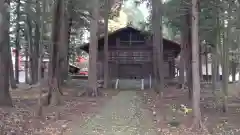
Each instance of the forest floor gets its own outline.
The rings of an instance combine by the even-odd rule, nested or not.
[[[0,108],[0,135],[2,132],[20,135],[72,135],[76,130],[76,124],[83,132],[86,128],[90,129],[93,127],[86,126],[89,122],[94,121],[101,122],[99,115],[104,113],[104,115],[110,113],[116,109],[119,115],[128,114],[126,110],[133,108],[126,102],[130,101],[134,103],[135,113],[140,108],[143,116],[150,120],[143,120],[154,123],[156,134],[163,135],[197,135],[198,133],[190,131],[190,128],[192,124],[192,113],[185,115],[179,111],[174,111],[174,109],[179,110],[181,104],[183,104],[189,108],[191,108],[191,101],[188,100],[188,94],[187,90],[176,89],[176,86],[168,86],[164,91],[163,97],[161,98],[152,90],[140,90],[128,93],[128,91],[123,91],[128,96],[124,96],[116,90],[103,90],[104,96],[96,98],[84,97],[80,96],[84,89],[85,81],[80,84],[73,81],[63,88],[64,96],[62,96],[62,105],[55,107],[43,107],[43,116],[41,117],[35,116],[39,107],[38,102],[38,98],[40,91],[38,87],[29,89],[28,86],[23,86],[16,90],[11,90],[11,94],[13,99],[14,108]],[[217,94],[218,99],[214,98],[210,88],[204,88],[201,92],[201,102],[202,120],[206,129],[204,131],[214,135],[219,134],[237,135],[240,134],[240,100],[238,96],[239,91],[236,84],[231,84],[229,87],[229,96],[228,101],[229,109],[227,113],[221,112],[221,105],[218,91]],[[109,117],[102,121],[112,121],[112,117]],[[123,101],[121,109],[119,101]],[[108,104],[116,100],[115,104]],[[200,132],[199,135],[203,135],[206,133]],[[133,124],[139,121],[131,121]],[[123,97],[130,98],[123,100]],[[41,87],[42,90],[47,88]],[[128,121],[124,120],[123,123]],[[85,128],[81,127],[82,124]],[[134,97],[134,100],[130,99]],[[113,108],[112,110],[108,107]]]
[[[114,96],[111,101],[106,104],[97,115],[83,125],[77,126],[72,134],[73,135],[157,135],[157,131],[155,129],[152,113],[149,109],[143,107],[143,102],[142,97],[137,94],[137,91],[131,90],[130,91],[126,90],[121,90],[118,95]]]
[[[42,117],[37,116],[37,111],[39,107],[38,100],[40,94],[40,88],[37,87],[33,88],[29,88],[29,86],[25,85],[21,85],[19,89],[11,90],[11,94],[13,101],[14,107],[10,108],[8,107],[0,108],[0,134],[14,135],[70,135],[73,126],[77,124],[83,124],[96,114],[99,110],[107,101],[111,100],[112,96],[117,95],[119,91],[115,90],[103,90],[104,96],[93,98],[81,96],[84,90],[80,87],[72,83],[62,89],[64,94],[61,99],[62,102],[60,106],[53,107],[51,106],[44,106],[43,109]],[[45,91],[46,91],[44,87],[40,87]]]
[[[176,86],[170,86],[164,90],[163,96],[162,98],[158,95],[152,90],[141,92],[138,93],[142,96],[145,97],[145,101],[146,107],[153,111],[154,119],[159,135],[206,135],[210,134],[215,135],[240,135],[240,98],[238,98],[239,93],[239,89],[238,89],[236,84],[229,84],[228,112],[226,113],[222,112],[222,107],[220,95],[220,91],[216,92],[217,98],[214,98],[212,91],[209,87],[205,87],[205,88],[201,90],[201,103],[202,121],[204,126],[203,131],[197,132],[191,129],[193,120],[192,112],[186,115],[180,110],[181,103],[191,109],[192,107],[191,102],[188,97],[188,91],[186,90],[176,89]]]

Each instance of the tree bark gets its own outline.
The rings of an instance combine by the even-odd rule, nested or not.
[[[213,49],[212,54],[212,91],[215,96],[215,92],[217,88],[217,84],[219,75],[219,71],[218,66],[219,68],[218,59],[218,47],[220,42],[219,33],[220,32],[219,29],[219,23],[218,10],[217,8],[216,16],[217,14],[216,21],[216,29],[215,27],[216,35],[215,34],[216,38],[215,47],[211,48]]]
[[[155,36],[156,36],[153,32],[152,38],[150,38],[152,45],[152,60],[153,72],[152,76],[153,80],[153,90],[154,88],[155,92],[159,93],[160,92],[157,87],[158,81],[157,76],[158,78],[157,72],[158,74],[157,69],[157,58],[156,49]],[[152,21],[151,19],[152,23],[152,32],[155,27],[155,22],[156,14],[154,9],[156,8],[155,1],[153,0],[151,1],[152,5]]]
[[[61,42],[60,44],[61,38],[61,33],[64,32],[63,27],[61,27],[64,20],[63,21],[65,9],[63,0],[57,0],[54,5],[54,16],[52,28],[52,42],[50,54],[50,60],[49,84],[48,103],[50,105],[55,106],[60,104],[60,97],[61,93],[59,88],[60,80],[61,75],[60,74],[60,52]]]
[[[32,47],[31,54],[32,52],[31,56],[32,56],[31,66],[32,78],[32,82],[33,84],[37,84],[38,82],[38,67],[40,66],[39,63],[39,49],[40,39],[40,35],[39,24],[37,23],[36,22],[35,27],[34,43],[34,45]]]
[[[66,71],[65,70],[65,65],[69,65],[65,62],[67,61],[68,49],[68,36],[69,28],[68,17],[64,9],[64,12],[61,19],[62,19],[61,26],[60,25],[62,32],[60,33],[60,37],[61,36],[59,45],[60,45],[59,49],[60,53],[59,53],[60,75],[59,81],[60,85],[62,85],[64,81],[64,76]]]
[[[182,29],[181,36],[181,51],[180,56],[179,71],[179,84],[181,89],[183,89],[185,84],[185,72],[184,74],[185,70],[185,51],[186,53],[185,48],[185,38],[183,30]]]
[[[17,0],[17,5],[16,10],[17,14],[16,23],[16,38],[15,42],[16,46],[15,57],[15,77],[16,83],[19,83],[19,53],[20,49],[19,40],[20,36],[19,38],[20,27],[20,23],[19,25],[20,19],[20,0]]]
[[[212,78],[212,92],[215,96],[215,92],[217,87],[217,56],[216,52],[217,54],[216,47],[213,48],[212,59],[212,65],[211,63],[212,67],[212,76],[211,74]]]
[[[208,51],[206,47],[205,54],[205,63],[206,67],[205,65],[206,73],[206,80],[204,80],[208,82],[209,80],[208,81],[209,77],[208,70]]]
[[[222,87],[224,88],[222,88],[224,96],[223,99],[223,105],[222,110],[223,112],[227,112],[228,110],[227,102],[228,96],[228,90],[229,74],[229,65],[228,48],[229,50],[228,45],[230,45],[231,44],[230,35],[232,24],[232,19],[231,21],[230,16],[232,16],[231,3],[228,8],[228,20],[227,18],[228,24],[226,30],[225,32],[224,30],[224,35],[223,40],[224,38],[222,57]]]
[[[104,22],[104,35],[105,33],[104,40],[104,88],[107,88],[108,87],[109,77],[109,71],[108,56],[108,26],[109,10],[109,0],[105,0],[105,7]]]
[[[16,89],[17,88],[16,81],[14,77],[13,63],[12,62],[11,50],[9,49],[8,53],[10,61],[9,59],[9,75],[10,79],[9,77],[10,81],[9,79],[10,83],[12,89]],[[9,45],[9,41],[8,39],[8,43]]]
[[[90,22],[90,39],[89,56],[89,65],[88,88],[88,94],[91,96],[98,96],[99,91],[98,93],[97,80],[97,58],[98,54],[97,50],[98,46],[98,41],[97,34],[98,28],[99,10],[99,0],[94,0],[92,4],[92,15],[93,15]]]
[[[187,31],[186,29],[186,43],[187,41],[186,48],[186,64],[187,70],[186,68],[187,84],[189,92],[189,99],[192,99],[193,84],[192,79],[192,37],[191,33],[192,34],[191,30],[192,25],[191,20],[191,14],[190,9],[188,12],[187,10],[186,19],[186,25],[187,23],[186,27]]]
[[[223,105],[223,112],[227,112],[227,104],[228,88],[228,80],[229,82],[228,78],[229,74],[228,73],[228,65],[227,67],[228,63],[227,65],[228,60],[227,59],[228,57],[227,48],[228,50],[227,45],[225,41],[225,44],[223,46],[223,53],[222,62],[223,60],[222,65],[222,79],[223,91],[224,95],[223,100],[224,98]],[[226,37],[227,39],[228,32],[226,32],[226,36],[224,36],[225,40],[227,40]]]
[[[67,9],[67,21],[69,21],[65,24],[69,26],[66,27],[67,29],[66,33],[67,32],[66,48],[67,52],[66,50],[66,56],[65,63],[64,67],[63,80],[67,80],[68,79],[69,65],[69,55],[70,41],[72,29],[73,21],[73,15],[74,7],[73,3],[74,4],[72,0],[71,0],[68,2]]]
[[[25,83],[28,84],[29,84],[29,45],[28,41],[26,45],[25,48],[25,59],[26,57],[25,64]],[[27,41],[29,40],[25,40]]]
[[[73,9],[72,8],[70,9],[71,11],[69,14],[69,19],[68,17],[69,22],[68,27],[67,42],[67,45],[66,48],[67,46],[66,50],[67,48],[66,54],[67,52],[66,56],[67,54],[66,58],[67,56],[65,63],[66,63],[64,67],[63,79],[66,80],[68,79],[69,67],[69,53],[70,43],[71,31],[73,22],[71,21],[73,21],[72,16],[72,11]]]
[[[38,66],[38,80],[40,84],[41,82],[41,80],[44,79],[44,70],[45,66],[43,66],[43,62],[42,64],[44,54],[43,50],[44,46],[43,42],[44,38],[44,32],[45,34],[44,27],[45,15],[46,11],[45,13],[46,4],[46,0],[43,0],[42,3],[41,19],[38,19],[40,25],[41,31],[40,38],[39,47],[39,51]],[[37,8],[37,13],[40,13],[40,5],[39,5],[40,3],[36,1],[36,4],[39,4],[35,7]]]
[[[232,82],[235,82],[236,80],[237,64],[237,63],[233,61],[232,61],[231,65],[232,75]]]
[[[202,53],[201,49],[202,51],[202,46],[200,44],[199,49],[199,70],[200,80],[202,81],[203,80],[202,67]]]
[[[199,20],[198,7],[198,0],[192,0],[192,73],[193,87],[193,117],[194,115],[193,127],[195,127],[199,130],[202,126],[201,119],[200,102],[200,85],[199,68],[199,53],[198,55],[199,49],[199,37],[198,32],[199,34],[198,27]]]
[[[164,73],[162,64],[163,65],[164,65],[163,50],[162,32],[162,15],[161,11],[162,5],[161,1],[157,0],[152,0],[153,19],[153,43],[155,47],[153,47],[157,50],[155,51],[156,57],[155,55],[156,59],[155,58],[156,62],[157,72],[157,77],[155,76],[157,78],[156,80],[158,81],[157,86],[157,91],[161,92],[161,96],[164,89]]]
[[[9,35],[9,23],[11,23],[7,20],[11,20],[8,18],[10,17],[8,12],[7,11],[10,5],[2,0],[1,2],[0,0],[0,14],[1,18],[0,21],[0,89],[1,87],[0,94],[0,106],[12,106],[12,101],[10,96],[9,87],[9,60],[11,60],[7,57],[5,56],[9,56],[8,53],[10,48],[8,43]]]
[[[25,33],[25,41],[27,41],[27,45],[25,49],[26,49],[25,52],[27,62],[26,60],[25,62],[25,81],[26,83],[31,85],[32,83],[32,66],[31,68],[32,60],[32,48],[33,44],[32,35],[32,24],[30,19],[28,15],[26,17],[25,23],[26,21],[24,33]],[[26,8],[26,12],[29,12],[29,5],[30,7],[29,3],[27,3]]]
[[[32,35],[31,30],[32,32],[32,26],[28,15],[26,18],[25,39],[27,42],[25,53],[26,58],[25,65],[25,82],[28,84],[32,84],[32,74],[31,70],[32,70],[30,65],[31,65],[32,58],[31,57],[31,52],[33,43],[32,42]]]
[[[10,58],[9,62],[10,66],[9,64],[9,75],[10,79],[9,77],[10,84],[12,89],[16,89],[17,87],[17,85],[15,81],[14,72],[12,60],[12,58],[10,46],[10,38],[11,37],[7,36],[7,41],[9,48],[8,50],[9,60]],[[7,14],[7,15],[8,20],[6,21],[10,22],[10,14]],[[9,0],[5,1],[10,5],[10,1]]]

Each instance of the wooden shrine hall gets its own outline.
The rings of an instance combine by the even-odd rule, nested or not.
[[[153,52],[152,46],[153,48],[152,42],[149,37],[149,33],[144,32],[131,27],[124,27],[113,32],[109,33],[108,39],[109,51],[109,80],[134,79],[145,79],[150,80],[153,73],[153,55],[152,50]],[[175,59],[179,54],[181,49],[179,44],[164,38],[163,41],[164,63],[164,73],[165,78],[175,78]],[[104,74],[103,64],[104,56],[104,35],[100,35],[98,42],[98,52],[97,63],[98,69],[98,79],[102,79]],[[79,48],[88,52],[89,50],[89,42]]]

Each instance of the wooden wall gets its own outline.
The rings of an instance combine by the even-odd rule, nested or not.
[[[153,74],[152,51],[152,43],[147,40],[146,39],[140,32],[130,30],[126,30],[110,36],[109,37],[109,77],[112,79],[122,78],[127,79],[148,78],[150,77],[148,76]],[[169,61],[174,61],[175,53],[172,49],[170,44],[169,46],[171,47],[164,47],[164,76],[167,77],[171,76],[171,74],[169,74],[169,70],[171,69]],[[103,65],[103,60],[104,56],[103,47],[104,41],[100,39],[99,43],[98,62],[98,78],[104,79],[103,78],[103,70],[104,72]],[[162,43],[167,44],[167,41]]]

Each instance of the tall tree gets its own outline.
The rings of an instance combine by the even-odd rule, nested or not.
[[[72,15],[73,5],[72,0],[69,0],[67,4],[66,2],[66,8],[64,9],[64,13],[62,18],[63,22],[61,24],[62,29],[61,38],[61,47],[59,48],[60,54],[59,59],[60,57],[60,76],[61,74],[60,84],[62,85],[65,79],[66,80],[67,78],[68,68],[67,68],[69,64],[68,61],[68,56],[69,44],[69,40],[71,32],[72,22]]]
[[[108,55],[108,26],[109,10],[109,0],[105,0],[105,5],[104,3],[105,7],[104,20],[104,26],[105,24],[104,29],[104,88],[107,88],[108,86],[109,79],[108,75],[109,76]]]
[[[200,84],[199,67],[199,53],[198,55],[199,49],[199,34],[198,36],[199,29],[198,31],[199,16],[198,11],[199,13],[198,7],[199,5],[198,0],[192,0],[192,70],[193,88],[193,99],[192,97],[193,103],[193,111],[194,111],[193,115],[194,117],[193,126],[199,129],[200,128],[202,127],[201,119],[200,102]]]
[[[92,3],[92,17],[90,23],[90,39],[89,56],[89,67],[88,86],[88,90],[89,88],[88,94],[92,96],[98,96],[99,93],[97,85],[97,57],[98,53],[97,52],[98,44],[98,40],[97,36],[98,28],[99,10],[99,0],[93,0]]]
[[[230,8],[232,7],[232,4],[227,4],[227,8],[228,7],[226,19],[228,23],[226,28],[225,29],[223,36],[222,53],[222,82],[223,102],[223,106],[222,108],[223,112],[227,112],[228,107],[227,106],[228,90],[229,72],[228,74],[229,67],[227,66],[229,66],[228,62],[229,62],[228,54],[229,50],[229,46],[231,45],[231,40],[230,33],[232,25],[232,19],[231,21],[232,12]]]
[[[44,35],[44,27],[45,15],[46,17],[45,13],[46,5],[46,0],[42,0],[41,17],[40,21],[42,21],[38,23],[40,23],[41,33],[40,38],[39,49],[39,53],[38,68],[38,80],[40,83],[42,78],[44,75],[44,71],[42,74],[42,68],[44,68],[43,65],[42,60],[43,62],[44,51],[43,53],[44,46],[43,42],[44,38],[43,39]],[[36,7],[39,8],[40,8],[40,6]]]
[[[17,0],[17,4],[16,11],[17,15],[16,24],[16,36],[15,43],[16,47],[15,56],[15,77],[16,83],[19,83],[19,55],[20,47],[19,40],[20,42],[19,38],[20,39],[19,33],[20,35],[20,4],[21,6],[20,0]]]
[[[25,66],[25,83],[30,84],[32,84],[32,72],[29,72],[33,69],[29,68],[30,66],[30,59],[31,61],[30,57],[31,53],[30,52],[31,49],[33,44],[32,37],[32,26],[31,21],[29,15],[27,15],[26,18],[25,23],[26,21],[25,26],[24,32],[25,34],[25,41],[27,41],[27,45],[25,47],[25,59],[26,57]],[[26,5],[26,9],[25,9],[27,13],[30,10],[28,4]]]
[[[164,65],[163,56],[163,51],[162,34],[162,11],[161,13],[162,7],[162,2],[159,0],[152,0],[152,8],[153,12],[152,16],[153,30],[153,47],[155,51],[154,50],[153,54],[155,58],[156,66],[156,72],[157,70],[155,77],[158,82],[157,84],[155,82],[155,86],[156,84],[158,90],[156,90],[162,94],[164,87],[164,73],[162,64],[163,65]]]
[[[186,42],[185,44],[186,39],[185,41],[186,38],[183,36],[185,35],[183,31],[185,30],[182,30],[181,37],[181,50],[180,55],[179,70],[179,79],[178,77],[179,81],[178,79],[179,83],[179,88],[183,89],[185,84],[185,73],[184,75],[185,71],[185,52],[186,54],[185,47]]]
[[[10,58],[9,62],[10,66],[9,64],[9,78],[10,84],[12,89],[16,89],[17,87],[14,75],[14,70],[13,65],[11,52],[10,45],[10,36],[8,36],[7,39],[9,41],[7,41],[9,48],[8,50],[9,60]],[[8,20],[7,20],[10,24],[10,14],[6,14],[9,16],[7,16]],[[6,1],[9,6],[10,4],[10,0],[8,0]]]
[[[218,59],[218,49],[220,42],[220,31],[219,16],[219,10],[218,8],[214,8],[214,11],[216,15],[215,19],[216,24],[215,29],[214,27],[216,41],[215,42],[215,46],[212,47],[212,91],[215,96],[215,92],[217,88],[217,83],[218,79],[217,78],[219,73],[218,66],[219,68]],[[217,5],[218,5],[219,1],[220,0],[215,0]]]
[[[52,25],[52,43],[50,51],[50,58],[49,77],[49,87],[48,100],[48,104],[53,105],[59,105],[60,103],[60,97],[61,95],[59,87],[60,81],[59,83],[61,75],[60,74],[60,57],[59,59],[60,53],[60,48],[62,43],[61,42],[61,33],[65,32],[64,31],[63,22],[64,24],[64,16],[65,8],[64,1],[62,0],[56,0],[54,4],[54,13],[53,15],[54,17]]]
[[[30,50],[31,54],[30,57],[31,55],[30,59],[31,59],[30,63],[31,67],[32,83],[34,84],[38,83],[38,67],[40,66],[39,63],[39,55],[40,39],[40,23],[41,25],[40,18],[40,14],[41,16],[40,9],[41,11],[40,7],[40,3],[39,0],[36,0],[35,2],[35,6],[36,14],[35,12],[36,18],[34,20],[35,24],[33,28],[34,28],[34,34],[33,41],[34,41],[32,46]]]
[[[10,48],[8,43],[9,35],[9,18],[8,8],[10,8],[7,2],[4,2],[4,0],[1,0],[0,3],[0,89],[1,87],[0,96],[0,105],[3,106],[12,106],[12,103],[9,90],[9,63],[10,59],[7,57],[5,56],[9,56],[8,53]]]
[[[16,89],[17,88],[16,81],[14,77],[14,73],[12,59],[11,50],[9,49],[8,53],[10,61],[9,59],[9,77],[10,81],[9,79],[11,87],[12,89]],[[8,40],[8,45],[9,43],[9,38]]]
[[[192,30],[191,32],[192,28],[191,13],[191,8],[188,7],[186,11],[185,21],[183,21],[187,23],[185,25],[186,30],[184,30],[184,32],[186,35],[186,42],[185,40],[186,44],[185,43],[186,51],[186,58],[185,56],[186,66],[185,65],[186,68],[187,84],[189,92],[189,99],[192,99],[193,91],[193,85],[192,72],[193,74],[192,69]]]

